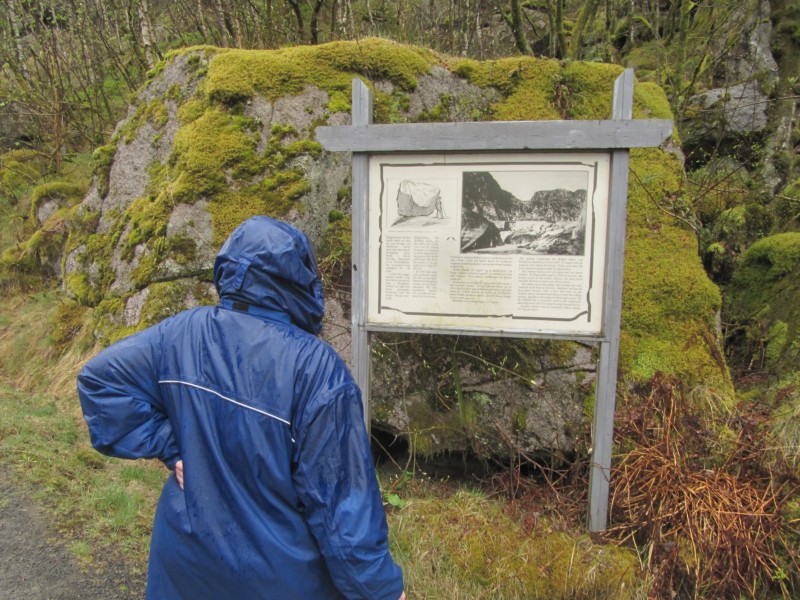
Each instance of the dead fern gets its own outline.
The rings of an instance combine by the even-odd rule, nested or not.
[[[781,514],[783,490],[766,477],[759,477],[752,469],[741,469],[727,456],[715,456],[710,451],[715,433],[705,428],[701,419],[687,401],[682,388],[675,379],[657,376],[641,402],[630,401],[618,415],[617,440],[621,453],[612,472],[611,526],[605,535],[618,542],[631,542],[643,550],[646,566],[651,576],[651,595],[656,598],[687,597],[739,598],[743,593],[755,598],[770,588],[788,598],[793,594],[791,577],[787,577],[784,561],[793,554],[785,548],[787,536]],[[731,444],[731,453],[740,455],[743,438]]]

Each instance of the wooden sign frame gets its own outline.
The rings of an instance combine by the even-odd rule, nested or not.
[[[589,340],[599,344],[595,408],[593,418],[588,525],[591,532],[607,528],[609,492],[620,331],[629,159],[629,148],[657,147],[671,135],[673,123],[668,120],[632,120],[634,73],[627,68],[614,83],[611,120],[445,123],[372,125],[373,100],[371,90],[359,79],[353,80],[352,125],[317,128],[317,139],[327,151],[352,151],[352,358],[353,374],[363,393],[365,419],[369,425],[369,331],[398,331],[474,335],[501,335],[517,337],[543,337],[571,340]],[[488,161],[494,152],[608,152],[610,165],[605,238],[602,305],[602,326],[599,331],[588,333],[532,331],[506,331],[501,328],[447,327],[402,325],[388,326],[368,322],[370,258],[370,159],[375,156],[434,153],[485,153]]]

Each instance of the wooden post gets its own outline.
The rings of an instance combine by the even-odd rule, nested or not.
[[[589,528],[593,533],[607,528],[611,461],[620,334],[624,250],[626,223],[629,150],[614,150],[612,154],[609,197],[608,240],[606,262],[607,269],[603,319],[605,340],[601,342],[597,378],[593,430],[592,465],[590,475],[589,513]],[[626,69],[615,82],[612,115],[613,120],[630,120],[632,116],[633,84],[633,69]]]
[[[370,355],[369,333],[366,329],[367,300],[368,246],[367,232],[369,208],[369,155],[364,152],[352,152],[352,287],[351,346],[353,374],[356,382],[361,389],[365,421],[368,432],[370,428],[369,387]],[[352,126],[372,125],[373,100],[371,91],[360,79],[355,78],[352,83]]]

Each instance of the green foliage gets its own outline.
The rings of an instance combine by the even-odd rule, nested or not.
[[[62,299],[53,314],[51,324],[52,332],[50,337],[55,350],[58,354],[62,354],[78,340],[87,327],[87,318],[90,312],[88,308],[70,299]],[[90,349],[84,343],[84,350]]]
[[[64,181],[52,181],[33,188],[30,195],[30,218],[32,222],[36,222],[38,211],[42,204],[50,200],[55,200],[64,205],[71,206],[83,198],[86,190],[85,185]]]
[[[31,186],[37,183],[47,173],[47,165],[45,160],[38,152],[31,150],[14,150],[0,155],[0,199],[4,205],[15,204],[21,195]]]
[[[778,466],[783,463],[788,465],[794,478],[800,476],[800,372],[792,371],[773,385],[769,392],[770,398],[776,407],[770,425],[770,432],[774,436],[775,462]],[[800,516],[800,511],[795,517],[795,524]]]
[[[796,231],[800,230],[800,178],[793,181],[782,190],[777,196],[774,203],[774,208],[776,219],[776,224],[780,231]]]
[[[732,323],[731,338],[734,360],[739,368],[767,368],[779,375],[789,373],[796,369],[797,361],[800,356],[800,280],[800,232],[790,232],[765,237],[748,248],[734,274],[727,290],[726,317]]]

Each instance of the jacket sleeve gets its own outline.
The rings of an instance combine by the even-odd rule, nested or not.
[[[403,592],[403,577],[401,569],[393,562],[388,549],[388,527],[369,448],[368,438],[363,420],[360,393],[355,383],[348,383],[313,401],[302,417],[297,430],[296,449],[295,486],[306,516],[336,586],[347,599],[397,600]]]
[[[103,454],[121,458],[159,458],[171,469],[177,461],[179,455],[171,424],[165,412],[158,384],[157,358],[159,334],[157,328],[151,328],[121,341],[104,350],[85,365],[78,376],[77,383],[79,397],[93,447]]]

